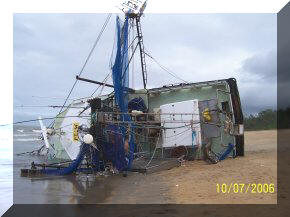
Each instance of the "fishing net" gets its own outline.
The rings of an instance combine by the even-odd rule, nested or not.
[[[128,112],[128,94],[129,78],[128,55],[128,18],[127,16],[123,25],[121,25],[120,19],[117,15],[116,22],[116,39],[117,46],[114,47],[115,56],[115,60],[113,66],[111,62],[112,70],[112,75],[114,87],[114,91],[116,103],[119,107],[120,111],[126,113]],[[123,117],[128,120],[127,116]]]
[[[141,112],[146,112],[147,108],[144,101],[141,97],[136,97],[129,101],[128,105],[128,109],[132,111],[132,110],[143,111]]]
[[[116,105],[118,106],[121,113],[128,113],[128,99],[129,77],[128,52],[128,34],[129,26],[128,17],[127,15],[124,22],[122,25],[120,19],[117,15],[116,22],[116,45],[114,48],[115,58],[114,63],[111,62],[112,76],[114,87],[114,93]],[[129,114],[122,114],[120,118],[124,123],[120,125],[110,125],[110,138],[114,138],[109,140],[107,145],[112,148],[106,151],[110,156],[114,156],[112,160],[113,165],[119,170],[130,169],[132,164],[135,145],[134,140],[134,134],[133,130],[134,128]],[[125,152],[125,145],[127,141],[129,148]]]

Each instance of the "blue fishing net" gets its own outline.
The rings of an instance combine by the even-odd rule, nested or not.
[[[128,113],[128,99],[129,77],[128,52],[128,32],[129,28],[128,16],[126,16],[125,21],[122,25],[119,17],[117,15],[116,22],[116,36],[115,57],[114,64],[111,63],[113,84],[114,84],[114,93],[116,105],[118,105],[120,112],[123,113]],[[120,120],[125,122],[118,126],[111,125],[109,126],[111,133],[112,131],[115,135],[114,141],[109,141],[107,145],[112,148],[107,150],[107,154],[114,157],[112,161],[115,167],[120,170],[125,169],[130,169],[132,164],[135,145],[134,140],[134,128],[131,119],[130,115],[126,114],[122,114]],[[124,147],[126,141],[128,141],[129,147],[127,152],[125,153]]]
[[[128,18],[127,16],[123,25],[121,25],[120,19],[117,15],[116,22],[116,33],[117,45],[116,49],[115,61],[112,67],[112,76],[113,80],[115,97],[116,103],[119,107],[120,111],[125,113],[128,112],[128,94],[129,78],[128,55]],[[128,121],[128,117],[124,116],[124,118]]]
[[[106,142],[103,143],[104,151],[107,160],[111,162],[116,169],[120,171],[127,169],[128,165],[128,157],[127,159],[125,155],[124,144],[124,138],[122,130],[119,126],[111,124],[112,125],[109,125],[105,128]]]
[[[144,101],[141,97],[136,97],[129,101],[128,105],[128,109],[131,110],[136,110],[144,112],[146,112],[147,108]]]
[[[44,174],[51,175],[66,175],[71,174],[76,171],[77,171],[86,153],[88,152],[89,146],[88,144],[83,143],[80,148],[80,151],[76,159],[72,161],[72,163],[67,167],[59,169],[55,169],[47,168],[42,169],[42,173]]]

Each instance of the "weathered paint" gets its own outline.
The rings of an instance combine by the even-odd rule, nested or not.
[[[231,99],[229,92],[229,88],[226,81],[220,81],[218,82],[214,82],[207,84],[199,85],[193,84],[192,86],[182,87],[178,87],[168,88],[168,90],[163,89],[151,91],[152,90],[144,91],[146,90],[136,92],[135,94],[130,96],[130,99],[137,97],[142,97],[149,109],[149,112],[153,112],[153,109],[158,108],[162,105],[177,102],[192,100],[196,99],[200,101],[212,99],[217,99],[218,106],[221,110],[223,102],[229,101],[230,112],[232,112]],[[235,144],[235,137],[224,132],[224,128],[223,125],[220,129],[220,136],[215,138],[211,139],[212,146],[212,150],[216,153],[222,152],[229,143]],[[154,148],[154,144],[149,141],[143,141],[143,149],[152,152]],[[223,123],[225,119],[225,115],[219,114],[220,121]],[[198,158],[202,158],[202,152],[197,153]],[[160,150],[156,155],[161,155]]]

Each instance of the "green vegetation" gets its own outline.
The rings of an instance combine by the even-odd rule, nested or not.
[[[256,115],[251,115],[244,117],[244,124],[245,130],[251,131],[252,130],[262,130],[279,129],[283,129],[290,128],[290,107],[286,109],[280,109],[277,111],[269,109],[260,112]]]
[[[251,115],[244,117],[244,124],[245,130],[251,131],[252,130],[264,130],[277,129],[277,111],[274,111],[270,109],[268,109],[258,113],[257,115]]]

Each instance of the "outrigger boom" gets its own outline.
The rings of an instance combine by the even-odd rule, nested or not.
[[[84,172],[94,173],[108,171],[114,173],[130,171],[147,171],[154,168],[169,168],[180,165],[182,160],[204,159],[210,163],[215,163],[228,157],[244,156],[243,116],[237,83],[234,78],[194,83],[183,83],[176,85],[164,85],[163,87],[147,89],[147,72],[144,47],[140,19],[147,1],[132,1],[123,5],[126,9],[124,23],[116,16],[116,44],[111,65],[113,84],[107,84],[106,79],[102,82],[92,80],[76,76],[76,81],[78,80],[112,88],[113,92],[107,95],[92,96],[73,101],[69,106],[65,106],[66,100],[48,133],[40,118],[39,119],[45,146],[48,151],[48,157],[52,160],[52,164],[45,164],[33,163],[30,170],[22,169],[22,174],[26,175],[37,174],[64,175],[73,173]],[[137,46],[139,46],[143,84],[143,89],[135,90],[129,86],[129,66]],[[130,43],[128,36],[132,28],[136,28],[138,42],[129,59],[130,46],[134,47],[134,40]],[[133,2],[142,4],[135,7]]]

